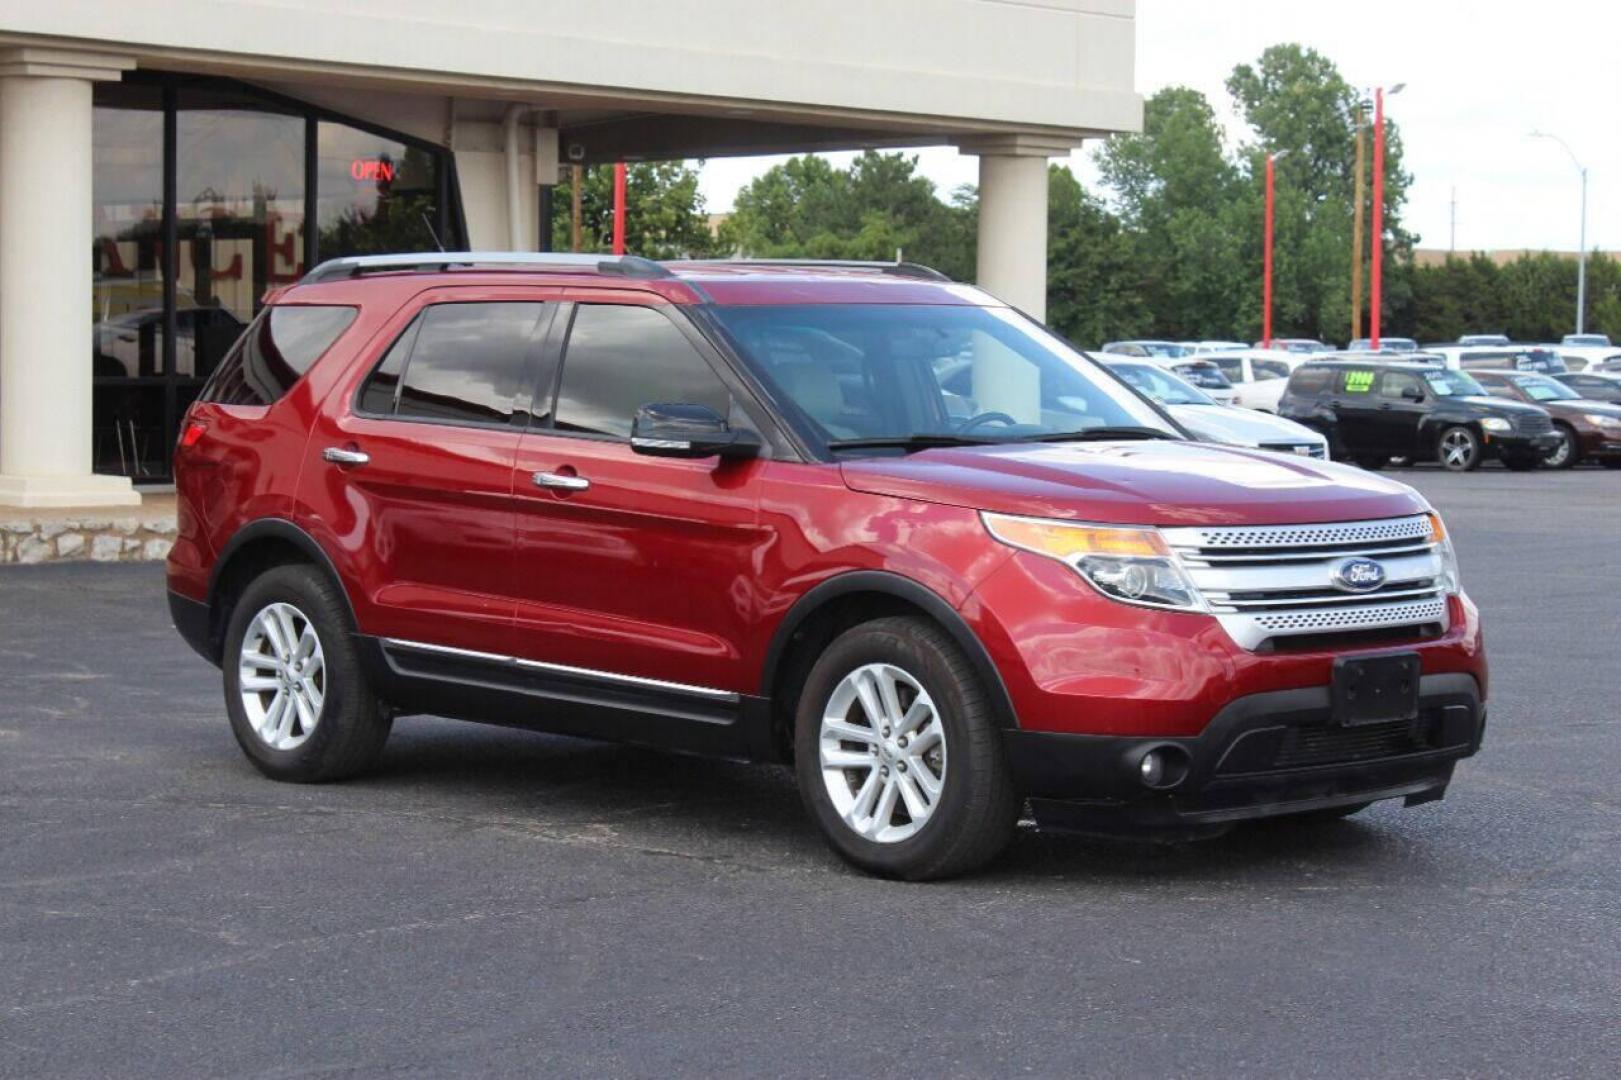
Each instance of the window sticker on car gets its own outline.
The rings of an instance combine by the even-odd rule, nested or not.
[[[1344,381],[1345,391],[1349,393],[1367,393],[1371,390],[1374,379],[1374,371],[1351,371],[1346,373]]]

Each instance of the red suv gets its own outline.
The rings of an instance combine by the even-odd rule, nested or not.
[[[792,762],[810,814],[839,854],[872,872],[909,878],[945,877],[987,862],[1008,844],[1026,801],[1042,826],[1207,835],[1249,817],[1345,815],[1379,799],[1437,800],[1483,733],[1486,669],[1477,610],[1462,591],[1443,522],[1410,487],[1325,461],[1194,443],[1158,408],[1042,327],[980,291],[911,265],[672,263],[576,256],[439,254],[330,261],[270,299],[190,410],[175,455],[181,531],[168,564],[171,612],[182,635],[223,673],[230,724],[244,752],[271,778],[333,780],[373,765],[397,715],[426,713],[766,762]]]

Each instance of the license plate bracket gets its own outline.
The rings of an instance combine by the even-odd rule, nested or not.
[[[1418,716],[1421,662],[1416,652],[1367,657],[1341,657],[1334,661],[1331,695],[1333,723],[1349,727],[1414,719]]]

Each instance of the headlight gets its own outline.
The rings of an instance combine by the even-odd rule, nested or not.
[[[1481,426],[1485,431],[1492,432],[1506,432],[1512,430],[1512,423],[1506,419],[1495,417],[1488,417],[1481,420]]]
[[[1432,510],[1427,514],[1431,527],[1431,540],[1435,544],[1442,563],[1441,579],[1444,590],[1450,595],[1457,595],[1461,593],[1461,583],[1457,558],[1444,524],[1439,514]]]
[[[992,536],[1004,544],[1066,563],[1105,597],[1124,603],[1154,608],[1202,612],[1206,609],[1202,598],[1183,572],[1159,532],[1152,528],[1115,527],[1018,517],[982,512],[982,520]]]
[[[1602,427],[1614,427],[1621,428],[1621,417],[1612,416],[1603,414],[1584,414],[1584,418],[1589,422]]]

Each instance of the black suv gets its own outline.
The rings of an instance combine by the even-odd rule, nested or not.
[[[1436,461],[1455,473],[1473,470],[1492,455],[1514,470],[1533,470],[1560,442],[1548,413],[1539,407],[1495,399],[1467,373],[1433,365],[1391,361],[1330,361],[1304,364],[1293,373],[1279,405],[1278,414],[1319,431],[1328,438],[1335,460],[1352,460],[1369,469],[1381,468],[1391,457]]]

